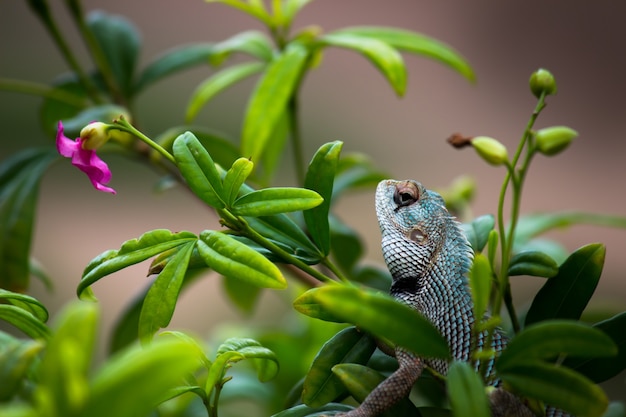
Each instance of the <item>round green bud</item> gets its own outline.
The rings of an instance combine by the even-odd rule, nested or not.
[[[108,125],[104,123],[100,122],[91,122],[80,131],[80,137],[83,141],[82,142],[82,148],[86,150],[96,150],[106,143],[110,138],[108,131]]]
[[[541,153],[547,156],[552,156],[557,154],[564,150],[578,134],[575,130],[565,126],[554,126],[542,129],[541,129],[535,133],[535,142],[537,150]]]
[[[556,83],[554,77],[548,70],[543,69],[539,69],[531,75],[529,82],[530,90],[538,99],[544,91],[546,95],[552,95],[556,94],[557,88]]]
[[[480,156],[487,162],[492,165],[497,166],[506,163],[508,159],[508,155],[506,147],[496,139],[484,136],[478,136],[471,139],[471,144]]]

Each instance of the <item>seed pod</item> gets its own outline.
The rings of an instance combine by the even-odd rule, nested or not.
[[[552,95],[556,94],[557,90],[556,83],[554,77],[548,70],[543,69],[539,69],[531,75],[529,82],[529,86],[532,93],[538,98],[539,98],[544,91],[546,95]]]
[[[492,165],[496,166],[504,164],[508,159],[507,148],[497,140],[493,138],[484,136],[477,136],[472,139],[471,144],[480,156],[487,162]]]
[[[535,142],[538,151],[547,156],[552,156],[557,154],[564,150],[578,134],[575,130],[565,126],[555,126],[541,129],[535,133]]]

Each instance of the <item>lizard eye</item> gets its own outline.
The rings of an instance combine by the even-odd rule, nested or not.
[[[398,208],[407,206],[411,205],[415,203],[419,200],[419,192],[416,185],[411,182],[406,182],[397,185],[394,195],[394,201]]]

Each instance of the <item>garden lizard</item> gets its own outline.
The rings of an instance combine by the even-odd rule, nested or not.
[[[417,310],[433,323],[447,340],[453,357],[458,360],[469,361],[473,324],[475,320],[471,295],[468,288],[467,275],[473,259],[473,252],[457,221],[448,212],[440,195],[423,187],[420,183],[410,180],[403,181],[385,180],[378,185],[376,193],[376,212],[382,235],[382,250],[385,261],[392,276],[391,296]],[[395,353],[400,367],[369,394],[359,407],[344,415],[350,417],[372,417],[377,416],[408,395],[426,365],[443,375],[447,375],[448,363],[442,360],[422,359],[400,348],[396,348]],[[526,417],[535,415],[516,396],[498,387],[501,383],[492,377],[495,388],[490,397],[492,416]],[[506,346],[507,338],[501,331],[493,333],[491,346],[497,353]],[[493,358],[484,369],[485,376],[492,376],[494,362]],[[485,334],[480,334],[477,343],[480,349],[485,342]],[[558,410],[547,410],[547,416],[564,415]]]

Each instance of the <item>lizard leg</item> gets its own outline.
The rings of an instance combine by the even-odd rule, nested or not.
[[[400,400],[408,396],[413,386],[423,371],[424,363],[421,359],[408,352],[401,349],[396,349],[395,354],[399,364],[399,368],[373,390],[360,405],[357,409],[352,410],[341,416],[348,417],[374,417],[389,409]]]

